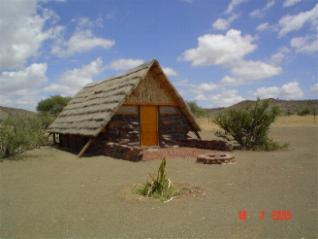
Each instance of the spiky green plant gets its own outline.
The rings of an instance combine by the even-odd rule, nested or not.
[[[166,160],[167,159],[163,158],[160,165],[156,175],[150,175],[150,180],[147,181],[144,185],[139,188],[137,188],[137,193],[138,193],[144,196],[150,197],[157,198],[161,200],[167,200],[171,198],[177,194],[177,192],[173,185],[171,181],[167,176],[166,167]]]

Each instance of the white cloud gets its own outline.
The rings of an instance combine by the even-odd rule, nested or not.
[[[247,1],[248,0],[231,0],[227,8],[226,13],[230,13],[237,7],[241,4]]]
[[[251,17],[256,17],[260,18],[263,17],[264,13],[260,10],[262,9],[257,9],[253,10],[250,14]]]
[[[301,29],[306,23],[311,24],[313,28],[317,30],[318,26],[318,4],[316,4],[312,9],[307,11],[301,12],[295,15],[288,15],[284,16],[280,19],[278,24],[279,30],[279,35],[280,37],[286,35],[287,33]]]
[[[269,63],[258,61],[244,60],[244,57],[255,50],[257,46],[253,42],[253,38],[249,35],[241,35],[240,31],[231,29],[224,35],[216,35],[210,34],[204,35],[198,38],[198,44],[197,48],[189,49],[184,52],[181,58],[192,63],[193,66],[200,66],[219,65],[229,69],[232,74],[231,79],[233,83],[241,84],[249,81],[258,80],[274,76],[280,74],[282,71],[281,67],[273,65]],[[223,80],[223,84],[224,82],[226,79]]]
[[[223,85],[230,85],[237,84],[238,80],[235,78],[231,76],[226,75],[226,76],[222,78],[221,83]]]
[[[98,47],[105,49],[109,49],[113,47],[115,43],[115,41],[108,39],[97,37],[94,35],[90,29],[79,29],[81,30],[76,30],[71,37],[67,40],[63,39],[62,37],[57,40],[53,46],[51,52],[53,52],[51,53],[60,57],[65,57],[73,55],[77,53],[81,53],[86,52]]]
[[[296,52],[308,54],[312,54],[316,52],[318,52],[318,35],[314,36],[312,36],[298,37],[292,38],[290,42],[291,47],[295,49]]]
[[[163,67],[163,70],[165,74],[169,77],[177,76],[178,74],[173,68],[167,67]]]
[[[316,83],[310,88],[312,89],[310,89],[313,93],[318,94],[318,83]]]
[[[230,26],[231,23],[238,18],[238,14],[235,14],[226,19],[222,18],[218,18],[212,25],[214,29],[221,30],[227,30]]]
[[[33,63],[33,64],[23,69],[16,71],[4,71],[0,73],[0,101],[2,105],[6,105],[14,107],[19,107],[32,109],[37,102],[40,98],[39,93],[37,89],[47,82],[46,72],[47,70],[47,63]]]
[[[201,93],[206,92],[213,91],[217,89],[218,87],[218,85],[214,83],[202,83],[198,85],[196,90]]]
[[[95,76],[104,70],[104,65],[102,59],[98,58],[88,64],[84,65],[79,68],[75,68],[70,70],[65,71],[59,78],[57,82],[49,85],[43,89],[44,92],[67,95],[72,95],[82,88],[84,86],[93,81],[93,77]]]
[[[263,23],[262,23],[257,26],[256,30],[259,31],[264,31],[270,28],[271,27],[269,23],[267,22]]]
[[[195,99],[195,100],[202,101],[202,103],[210,106],[217,107],[226,107],[232,105],[241,101],[245,100],[242,96],[238,95],[238,94],[237,90],[229,89],[228,90],[224,89],[219,93],[214,93],[198,94]]]
[[[198,44],[197,48],[187,49],[183,54],[181,58],[184,60],[189,61],[195,66],[232,64],[234,62],[240,59],[249,53],[250,53],[256,49],[256,45],[253,44],[253,38],[249,35],[241,35],[241,32],[237,30],[231,29],[224,35],[207,34],[199,37],[198,40]]]
[[[249,81],[258,80],[271,77],[274,76],[279,75],[282,71],[281,67],[269,64],[264,62],[258,61],[241,61],[231,69],[232,74],[236,77],[238,78],[239,83],[244,83],[242,82]]]
[[[268,9],[274,6],[276,2],[275,0],[269,0],[265,6],[264,9]]]
[[[256,9],[251,12],[250,11],[250,16],[252,17],[256,17],[260,18],[264,16],[266,11],[268,10],[275,5],[276,1],[274,0],[269,0],[264,7],[260,9]]]
[[[286,58],[290,51],[289,48],[285,47],[280,48],[276,53],[274,53],[270,58],[270,62],[275,65],[278,65],[282,63]]]
[[[110,63],[110,67],[114,70],[121,71],[129,70],[130,69],[138,66],[144,63],[145,61],[141,59],[134,59],[126,58],[128,59],[121,58],[123,59],[118,59],[113,61]]]
[[[1,32],[0,49],[0,69],[10,69],[22,67],[28,59],[37,55],[44,41],[52,37],[54,32],[53,28],[45,30],[45,26],[48,21],[52,20],[54,14],[50,11],[46,9],[42,9],[41,14],[37,12],[38,8],[36,0],[25,1],[15,0],[11,0],[9,1],[2,1],[0,9],[0,28]]]
[[[304,94],[301,88],[300,87],[298,82],[294,81],[295,82],[290,82],[285,84],[280,87],[277,86],[265,87],[258,88],[253,95],[257,97],[264,98],[272,98],[291,99],[297,99],[302,98]]]
[[[6,93],[17,91],[21,89],[30,89],[37,85],[46,81],[46,76],[47,64],[45,63],[35,63],[23,69],[18,71],[5,71],[0,73],[0,83],[1,87],[0,90],[1,94]]]
[[[290,7],[301,2],[303,0],[284,0],[283,7]]]

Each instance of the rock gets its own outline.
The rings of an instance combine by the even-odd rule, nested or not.
[[[204,154],[198,155],[197,160],[198,163],[211,164],[220,164],[232,162],[234,160],[234,156],[228,153],[210,153],[208,154]]]

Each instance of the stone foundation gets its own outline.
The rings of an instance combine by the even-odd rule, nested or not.
[[[118,159],[122,159],[132,161],[138,161],[142,160],[143,155],[143,151],[142,148],[138,147],[133,147],[125,145],[121,145],[117,143],[107,143],[104,148],[103,152],[103,155],[113,157]]]

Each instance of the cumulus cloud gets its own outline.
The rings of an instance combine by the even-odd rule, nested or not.
[[[283,7],[290,7],[297,4],[301,2],[303,0],[284,0],[283,5]]]
[[[59,78],[58,81],[49,85],[43,89],[44,92],[58,94],[68,95],[72,95],[84,86],[92,82],[93,81],[93,77],[97,75],[104,70],[104,65],[102,59],[98,58],[93,61],[87,64],[80,67],[65,71]]]
[[[315,83],[310,89],[313,93],[318,94],[318,83]]]
[[[227,8],[226,12],[227,14],[230,13],[241,4],[247,1],[248,0],[231,0]]]
[[[253,42],[254,40],[252,36],[248,35],[242,35],[240,31],[231,29],[225,35],[217,34],[219,35],[211,34],[203,35],[198,38],[198,45],[196,48],[188,49],[182,54],[181,59],[188,61],[190,61],[193,66],[203,66],[218,65],[229,69],[232,74],[231,78],[232,82],[239,84],[249,81],[258,80],[274,76],[280,74],[282,71],[281,67],[261,61],[257,61],[245,60],[244,57],[255,50],[257,46]]]
[[[199,37],[198,40],[198,46],[195,48],[189,49],[184,52],[181,58],[184,60],[189,61],[195,66],[222,65],[226,64],[230,64],[240,59],[249,53],[253,52],[256,48],[256,46],[253,42],[253,37],[249,35],[242,35],[240,31],[231,29],[224,35],[207,34]]]
[[[36,85],[37,85],[46,81],[46,76],[47,64],[45,63],[35,63],[23,69],[18,71],[3,71],[0,75],[0,86],[1,84],[0,92],[3,93],[8,93],[16,91],[20,89],[31,89]]]
[[[238,14],[233,14],[233,15],[226,19],[222,18],[218,18],[212,25],[214,29],[219,30],[227,30],[230,26],[231,23],[238,18]]]
[[[243,83],[243,82],[247,81],[258,80],[278,75],[282,72],[282,68],[278,66],[272,65],[264,62],[258,61],[241,61],[231,69],[232,74],[238,78],[238,83]]]
[[[112,70],[121,71],[128,70],[132,68],[136,67],[144,63],[145,61],[141,59],[136,59],[126,58],[128,59],[123,58],[121,59],[113,60],[110,64],[110,68],[114,69]]]
[[[291,99],[297,99],[302,98],[304,94],[301,88],[300,87],[298,82],[294,81],[295,82],[290,82],[283,85],[279,87],[280,86],[262,87],[255,90],[254,96],[262,98],[272,98]]]
[[[89,51],[95,48],[98,48],[109,49],[113,47],[115,43],[115,41],[109,39],[97,37],[93,34],[91,29],[77,29],[71,36],[68,40],[66,40],[62,37],[59,38],[55,43],[52,48],[51,52],[55,55],[61,57],[65,57],[73,55],[77,53],[81,53]]]
[[[284,16],[280,19],[278,24],[279,32],[280,33],[278,33],[280,37],[285,35],[290,32],[299,30],[300,29],[306,24],[311,24],[311,26],[317,30],[318,26],[318,4],[316,4],[313,8],[307,11],[301,12],[295,15],[288,15]]]
[[[165,74],[169,77],[173,77],[178,75],[178,74],[173,68],[167,67],[163,67],[163,70]]]
[[[290,43],[291,47],[295,49],[296,52],[308,54],[312,54],[316,52],[318,52],[318,35],[314,35],[316,36],[312,36],[296,37],[291,39]]]
[[[0,28],[1,32],[0,49],[0,69],[11,69],[23,67],[27,60],[28,59],[37,55],[44,41],[52,37],[56,33],[57,29],[51,28],[46,28],[46,24],[55,16],[52,11],[43,8],[40,14],[39,12],[36,0],[25,1],[15,0],[11,0],[9,1],[2,1],[0,9]]]
[[[0,100],[1,104],[5,105],[9,105],[15,107],[20,107],[32,109],[36,103],[40,98],[39,93],[37,89],[47,82],[46,72],[47,70],[47,63],[34,63],[29,66],[25,68],[21,69],[17,71],[4,71],[0,73]]]

